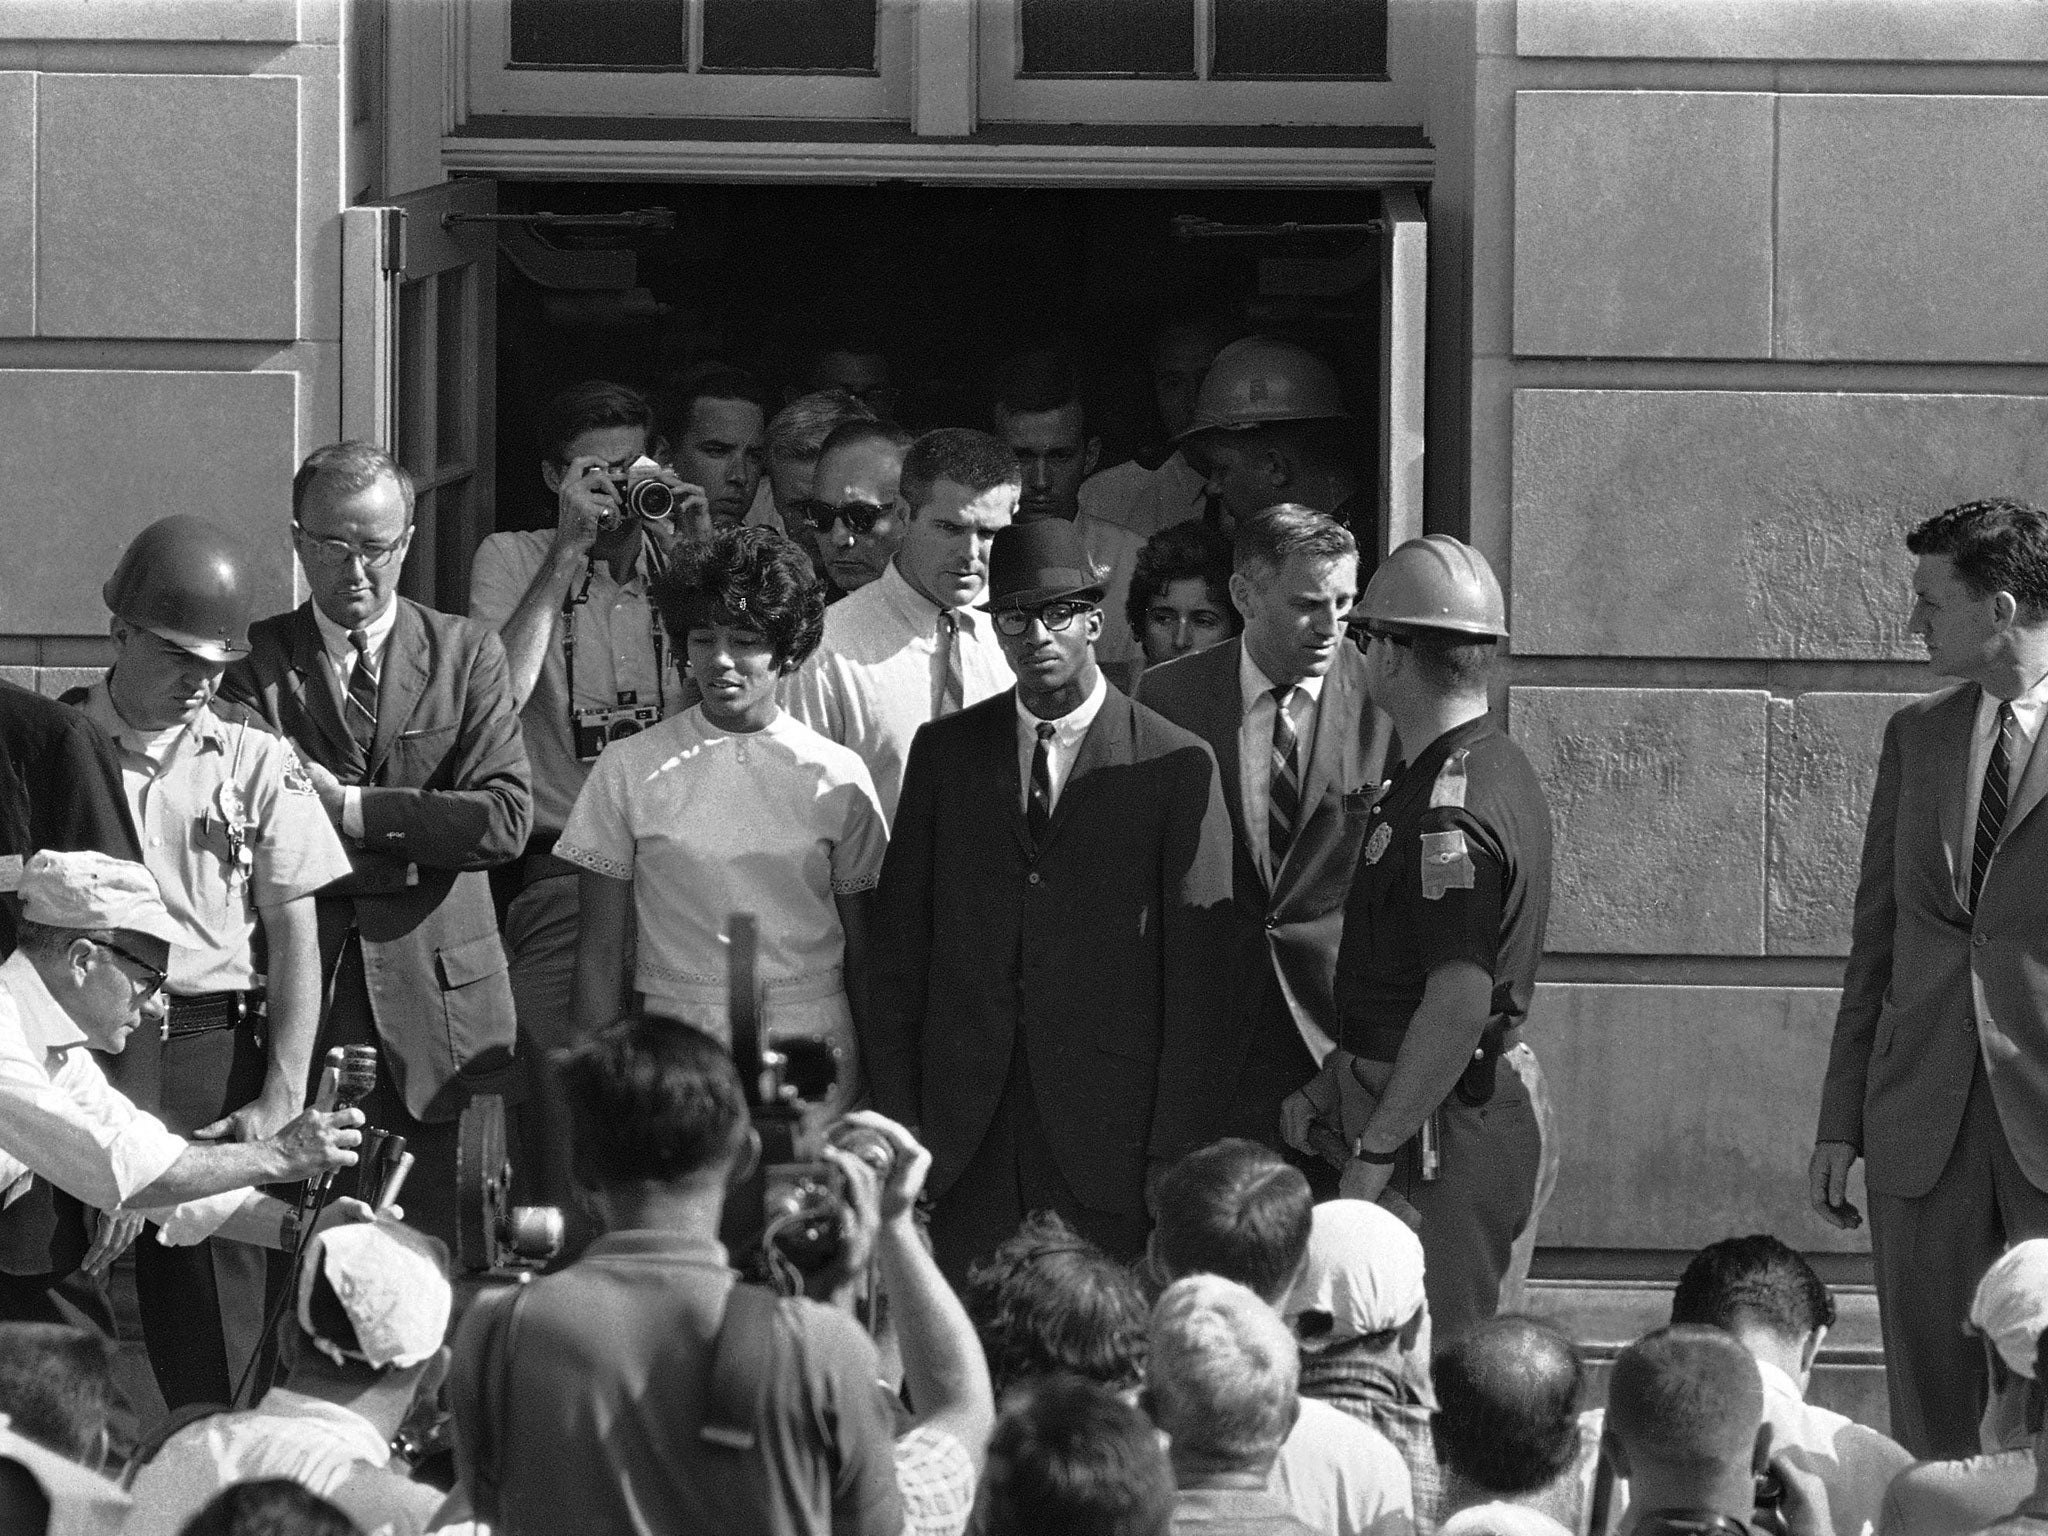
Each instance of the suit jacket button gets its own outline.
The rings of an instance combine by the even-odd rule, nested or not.
[[[1972,940],[1973,946],[1982,947],[1987,941],[1987,936],[1981,932],[1974,935]]]
[[[1279,925],[1279,919],[1275,916],[1269,915],[1265,922],[1265,927],[1269,930],[1277,929]]]
[[[1033,871],[1028,874],[1027,879],[1029,884],[1035,886],[1041,884],[1041,876],[1038,871]]]

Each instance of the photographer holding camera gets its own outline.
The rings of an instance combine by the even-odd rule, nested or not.
[[[605,381],[585,381],[554,396],[543,413],[541,478],[557,503],[554,527],[492,534],[478,547],[472,571],[471,616],[497,630],[504,646],[533,775],[534,823],[503,926],[523,1052],[537,1063],[546,1049],[568,1043],[578,915],[576,870],[553,856],[553,846],[591,767],[605,746],[686,708],[695,696],[677,673],[648,592],[677,540],[703,540],[710,531],[708,498],[648,457],[662,451],[651,403],[636,391]],[[535,1198],[564,1205],[568,1192],[566,1130],[556,1090],[537,1081],[522,1116],[520,1164],[535,1173]]]

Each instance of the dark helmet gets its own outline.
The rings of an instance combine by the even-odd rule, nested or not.
[[[161,519],[145,528],[129,545],[103,588],[103,599],[115,615],[209,661],[226,662],[248,653],[253,598],[251,577],[241,547],[223,528],[202,518],[183,514]]]

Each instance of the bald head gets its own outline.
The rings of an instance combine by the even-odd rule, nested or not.
[[[1509,1316],[1481,1322],[1437,1353],[1431,1370],[1439,1406],[1432,1423],[1438,1458],[1449,1469],[1496,1496],[1510,1498],[1534,1492],[1554,1482],[1574,1461],[1579,1441],[1577,1414],[1584,1372],[1576,1345],[1559,1330],[1535,1319]]]
[[[1730,1335],[1717,1328],[1679,1325],[1658,1330],[1635,1342],[1618,1357],[1611,1377],[1606,1424],[1633,1465],[1656,1465],[1695,1474],[1750,1466],[1763,1413],[1762,1381],[1752,1355]]]

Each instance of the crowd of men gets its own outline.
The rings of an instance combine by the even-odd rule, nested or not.
[[[913,434],[890,422],[884,359],[826,354],[776,407],[748,374],[704,367],[662,404],[611,380],[573,385],[548,404],[534,467],[552,525],[483,540],[463,618],[398,595],[415,519],[411,478],[369,444],[321,447],[297,471],[288,512],[307,602],[257,620],[249,550],[204,516],[169,515],[140,532],[105,582],[114,665],[61,702],[0,687],[0,1434],[0,1529],[202,1531],[1241,1532],[1943,1536],[2033,1514],[2048,1341],[2048,1046],[2029,814],[2048,793],[2048,514],[2014,502],[1968,502],[1917,526],[1914,628],[1956,687],[1900,712],[1886,736],[1810,1185],[1817,1210],[1849,1225],[1848,1170],[1866,1157],[1896,1441],[1804,1400],[1834,1304],[1812,1267],[1774,1237],[1730,1239],[1694,1258],[1663,1327],[1621,1352],[1598,1409],[1574,1341],[1516,1309],[1557,1160],[1543,1070],[1524,1035],[1550,906],[1551,820],[1541,783],[1496,712],[1508,615],[1485,556],[1441,533],[1382,551],[1336,376],[1305,347],[1199,322],[1162,326],[1154,350],[1159,451],[1105,470],[1072,357],[1026,348],[993,373],[986,419]],[[476,1150],[507,1106],[521,1194],[567,1213],[567,1244],[546,1274],[511,1285],[450,1272],[475,1249]],[[131,1245],[144,1344],[169,1418],[110,1419],[108,1271]],[[770,1103],[730,1054],[740,1033],[764,1037],[794,1098]],[[119,1439],[128,1493],[96,1477]]]

